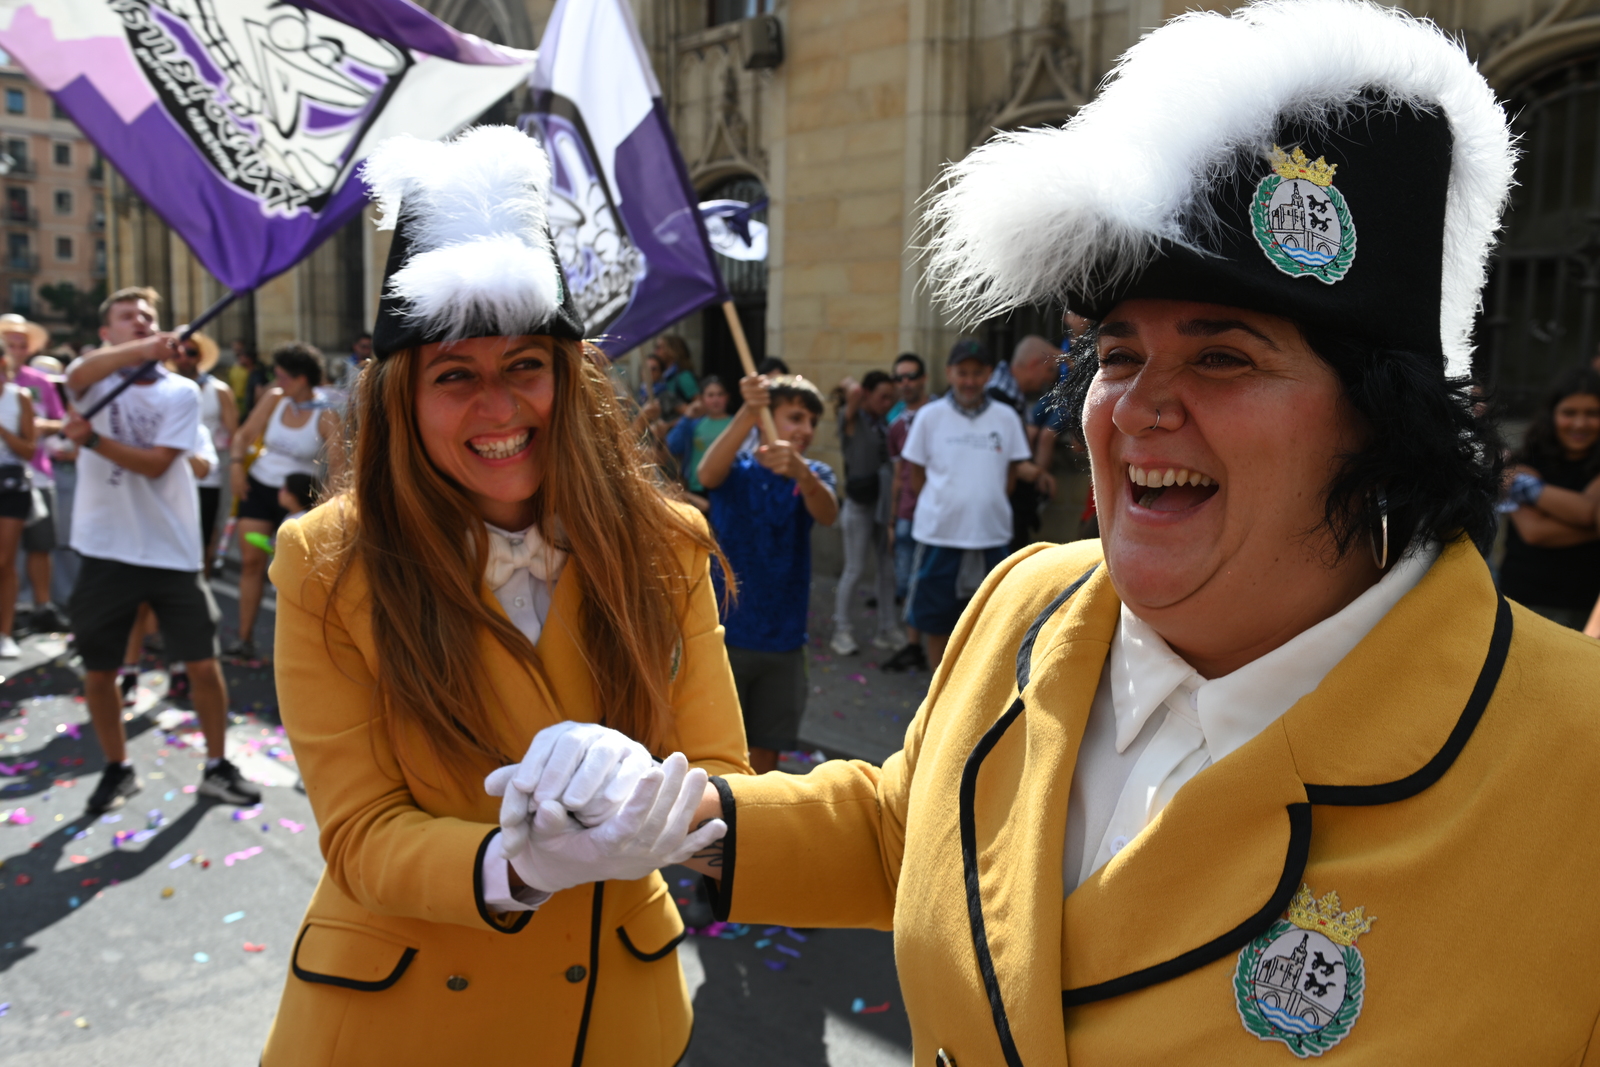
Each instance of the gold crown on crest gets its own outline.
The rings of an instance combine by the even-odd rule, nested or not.
[[[1309,161],[1302,148],[1296,146],[1292,153],[1286,153],[1275,143],[1272,148],[1272,169],[1285,179],[1303,179],[1321,187],[1326,187],[1332,184],[1338,164],[1327,164],[1324,157],[1319,157],[1314,161]]]
[[[1303,883],[1289,904],[1287,915],[1289,922],[1304,929],[1320,933],[1341,946],[1351,946],[1361,934],[1368,932],[1376,917],[1367,917],[1363,906],[1348,912],[1340,911],[1341,903],[1337,892],[1331,891],[1319,900],[1315,900],[1308,884]]]

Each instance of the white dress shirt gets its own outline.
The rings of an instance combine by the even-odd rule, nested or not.
[[[1068,894],[1138,836],[1184,785],[1204,769],[1244,746],[1318,686],[1330,670],[1354,649],[1387,612],[1420,581],[1439,554],[1440,545],[1428,544],[1404,556],[1382,579],[1340,611],[1228,675],[1206,680],[1124,604],[1085,731],[1071,785],[1063,874]]]
[[[563,568],[567,555],[543,542],[536,525],[519,532],[507,532],[488,523],[490,556],[486,568],[486,579],[511,622],[537,647],[552,599],[553,590]],[[484,851],[481,873],[484,903],[489,909],[500,912],[536,910],[551,895],[528,887],[511,889],[507,869],[508,861],[500,847],[501,839],[497,832]]]

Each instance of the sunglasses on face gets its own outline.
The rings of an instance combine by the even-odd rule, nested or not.
[[[924,373],[903,373],[894,375],[894,380],[903,382],[919,380],[925,376]]]

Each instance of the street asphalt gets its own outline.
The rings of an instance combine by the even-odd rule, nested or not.
[[[128,725],[131,755],[144,789],[113,816],[90,821],[81,810],[104,765],[82,704],[81,678],[65,640],[47,635],[26,638],[24,658],[0,666],[0,861],[0,1062],[12,1067],[120,1067],[131,1064],[195,1067],[255,1064],[279,997],[295,932],[323,865],[314,818],[297,782],[291,747],[279,728],[270,662],[226,664],[232,702],[229,754],[263,787],[263,804],[247,812],[195,798],[204,749],[188,706],[164,700],[167,675],[150,657]],[[686,1063],[696,1067],[903,1067],[910,1063],[909,1030],[895,975],[891,934],[864,930],[797,930],[711,925],[695,880],[682,868],[664,871],[695,933],[678,951],[696,1004],[696,1028]],[[881,760],[895,750],[926,688],[927,674],[883,674],[871,645],[849,658],[830,654],[833,581],[819,577],[812,594],[811,700],[802,727],[803,751],[785,759],[785,770],[805,774],[820,756]],[[236,623],[235,571],[214,583],[227,637]],[[863,586],[854,603],[858,638],[875,633]],[[273,614],[266,609],[257,628],[261,655],[270,659]]]

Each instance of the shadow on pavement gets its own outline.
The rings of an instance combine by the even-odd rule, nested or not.
[[[174,820],[167,821],[142,846],[119,848],[89,861],[56,870],[64,855],[71,861],[70,847],[80,832],[111,835],[117,823],[107,824],[83,814],[36,842],[28,850],[0,860],[0,877],[7,882],[4,907],[0,909],[0,974],[36,951],[25,943],[27,939],[99,898],[101,893],[138,878],[167,857],[195,830],[206,812],[218,802],[198,797],[188,810]],[[131,800],[116,812],[125,819],[136,809],[136,800]],[[129,830],[143,821],[136,817]]]

